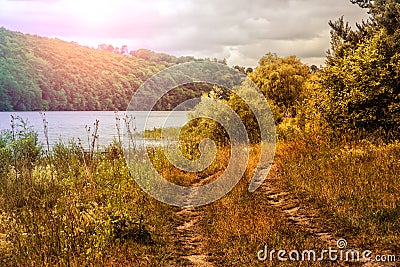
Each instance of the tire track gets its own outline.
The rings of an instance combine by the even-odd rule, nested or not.
[[[314,223],[322,220],[317,215],[317,211],[309,208],[302,207],[300,200],[295,197],[291,192],[282,189],[277,178],[275,166],[273,166],[270,174],[259,189],[260,193],[264,194],[271,206],[281,211],[288,220],[294,227],[298,227],[310,234],[316,237],[329,246],[327,247],[337,248],[337,242],[340,238],[327,228],[320,227],[321,223]],[[398,261],[394,262],[343,262],[338,262],[338,266],[349,266],[380,267],[378,266],[387,267],[392,267],[399,266]],[[379,251],[378,254],[385,255],[391,254],[391,251]],[[353,247],[352,249],[358,249],[358,251],[363,251],[362,249]]]
[[[214,267],[213,263],[209,261],[209,256],[204,253],[204,248],[203,237],[200,233],[199,222],[203,216],[204,211],[204,207],[184,207],[176,213],[177,217],[177,225],[176,229],[177,235],[176,241],[177,255],[183,259],[182,266]],[[195,190],[187,196],[187,201],[188,203],[200,196],[197,195],[198,191]],[[191,186],[196,187],[205,184],[210,179],[204,179]]]

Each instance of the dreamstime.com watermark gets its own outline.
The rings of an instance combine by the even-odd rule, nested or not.
[[[335,261],[358,262],[395,262],[399,259],[394,255],[373,255],[373,252],[370,250],[365,250],[361,251],[354,249],[347,249],[347,241],[344,239],[339,239],[337,242],[337,248],[330,247],[326,250],[279,250],[269,249],[267,245],[265,245],[264,249],[258,251],[257,255],[258,261],[270,261],[277,260],[282,262],[289,261]]]

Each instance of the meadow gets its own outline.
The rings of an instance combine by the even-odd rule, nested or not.
[[[333,145],[325,141],[314,139],[298,139],[290,141],[282,141],[278,143],[277,152],[274,165],[264,185],[273,184],[274,192],[286,192],[295,200],[297,208],[310,218],[311,228],[321,229],[333,237],[346,239],[351,248],[370,249],[374,254],[385,253],[398,255],[400,251],[398,239],[400,226],[399,204],[400,200],[399,176],[400,170],[400,144],[380,145],[363,142],[358,143],[341,141]],[[266,243],[270,249],[302,250],[313,249],[320,251],[329,247],[336,247],[335,243],[319,237],[318,232],[293,222],[280,208],[272,205],[267,191],[262,189],[252,194],[246,191],[251,172],[246,172],[245,176],[234,190],[223,199],[206,207],[207,212],[202,225],[202,231],[207,237],[207,250],[211,250],[214,259],[222,266],[276,266],[283,263],[276,260],[261,264],[255,256],[255,252],[261,250]],[[319,262],[285,262],[284,266],[328,266],[338,264],[329,261]],[[253,161],[257,162],[256,152],[253,150]]]
[[[78,143],[58,144],[49,150],[37,142],[37,135],[17,119],[11,130],[2,133],[0,141],[0,156],[3,163],[0,174],[1,181],[0,194],[0,261],[3,266],[181,266],[191,265],[180,254],[181,244],[177,243],[179,220],[177,214],[182,209],[164,204],[150,197],[136,184],[126,164],[121,147],[117,142],[101,150],[96,149],[94,134],[90,143],[92,148],[86,151]],[[261,262],[257,259],[257,253],[266,244],[273,249],[326,249],[329,244],[303,227],[296,225],[278,208],[270,205],[268,191],[263,186],[273,183],[275,190],[289,192],[299,203],[300,208],[312,212],[315,226],[324,228],[333,235],[343,237],[354,247],[367,248],[375,252],[400,253],[398,243],[400,216],[399,202],[400,144],[396,142],[388,144],[364,141],[330,140],[314,137],[297,136],[278,142],[275,161],[270,173],[260,190],[249,194],[247,187],[258,161],[260,145],[252,145],[246,173],[237,186],[225,197],[200,209],[201,215],[198,223],[194,228],[201,244],[199,251],[206,254],[213,266],[275,266],[279,264],[278,260]],[[228,147],[221,147],[213,164],[201,174],[184,172],[173,167],[157,148],[150,153],[153,164],[165,177],[176,184],[191,185],[213,174],[218,175],[223,172],[229,159],[230,153]],[[290,266],[326,266],[335,264],[329,261],[317,262],[306,261],[285,263]],[[196,156],[195,149],[184,152]]]

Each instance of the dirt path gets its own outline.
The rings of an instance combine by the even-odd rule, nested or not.
[[[189,266],[210,267],[215,266],[209,261],[209,257],[204,253],[203,242],[203,237],[199,234],[200,230],[198,230],[198,224],[203,215],[204,209],[203,207],[184,207],[176,214],[178,223],[176,228],[177,234],[176,245],[177,249],[177,253],[184,261],[182,266]],[[192,194],[187,196],[188,203],[189,202],[197,197],[197,193],[195,190]],[[203,185],[208,182],[208,178],[193,185],[194,187]]]
[[[202,244],[202,236],[198,232],[196,228],[202,213],[201,208],[196,208],[190,207],[188,208],[183,208],[177,213],[178,219],[180,223],[177,227],[177,246],[179,250],[177,252],[179,256],[186,260],[187,264],[183,266],[203,266],[208,267],[215,266],[208,260],[208,256],[204,254]]]
[[[310,234],[318,238],[322,241],[327,244],[327,247],[337,248],[337,242],[340,238],[328,229],[321,226],[323,223],[316,223],[321,221],[316,212],[309,208],[302,207],[301,202],[291,193],[282,189],[276,175],[272,169],[271,172],[258,190],[265,195],[270,205],[283,213],[287,220],[297,227]],[[177,212],[177,224],[176,231],[177,235],[176,240],[177,254],[182,259],[181,266],[193,266],[210,267],[215,266],[210,260],[203,245],[203,239],[201,235],[201,231],[198,224],[202,217],[204,212],[204,207],[186,207]],[[381,263],[367,262],[353,263],[339,262],[337,266],[359,266],[370,267],[381,266],[388,267],[397,266],[396,263]],[[193,186],[198,186],[207,183],[208,179],[198,182]],[[192,199],[196,198],[196,191],[192,195],[187,196],[188,202]],[[387,251],[378,253],[387,254],[391,253]],[[358,249],[353,247],[349,247],[349,249]]]
[[[264,193],[267,199],[269,204],[274,207],[283,212],[286,218],[297,227],[300,227],[307,232],[317,237],[327,244],[332,247],[336,247],[336,243],[340,238],[336,236],[331,232],[327,229],[315,226],[317,225],[314,222],[317,218],[315,213],[309,209],[306,211],[300,207],[300,201],[293,196],[290,192],[282,190],[277,183],[277,181],[272,178],[267,178],[262,185],[259,190]]]
[[[328,229],[321,227],[322,223],[316,223],[321,220],[317,215],[317,211],[308,208],[302,207],[299,200],[289,192],[281,189],[281,187],[278,183],[277,176],[273,172],[277,170],[272,169],[270,174],[258,190],[265,194],[269,204],[281,211],[290,222],[296,227],[298,227],[310,234],[318,238],[328,245],[328,247],[337,248],[337,241],[342,238],[337,236]],[[359,266],[370,267],[381,266],[388,267],[397,266],[396,262],[392,263],[372,262],[361,262],[359,263],[352,263],[353,266]],[[379,251],[378,254],[387,255],[391,254],[390,251]],[[340,262],[338,266],[349,266],[350,263]],[[357,249],[357,248],[349,246],[349,249]],[[358,248],[359,252],[364,250]]]

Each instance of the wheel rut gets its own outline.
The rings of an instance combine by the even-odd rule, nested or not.
[[[204,207],[183,207],[176,213],[177,221],[176,231],[177,235],[176,241],[177,253],[182,260],[183,258],[182,266],[214,267],[214,264],[210,260],[208,255],[204,253],[204,240],[199,229],[199,222],[203,217],[205,212]],[[189,204],[192,200],[197,198],[197,191],[195,190],[186,197]],[[194,187],[200,186],[206,183],[208,179],[196,183],[192,186]]]
[[[318,215],[317,211],[313,210],[308,207],[306,208],[301,206],[301,201],[294,196],[291,192],[285,190],[280,186],[273,166],[270,173],[260,188],[258,189],[264,194],[268,201],[269,205],[275,208],[282,213],[293,226],[297,227],[321,240],[323,242],[327,244],[327,246],[332,248],[337,250],[337,241],[342,238],[335,235],[332,231],[327,228],[321,227],[322,223],[315,223],[321,221]],[[342,261],[344,262],[338,262],[339,266],[359,266],[371,267],[380,266],[386,267],[400,266],[399,262],[363,262],[351,263]],[[379,251],[378,253],[383,255],[385,254],[389,255],[391,251]],[[363,251],[362,249],[358,249],[359,251]],[[351,249],[357,249],[356,247]]]

